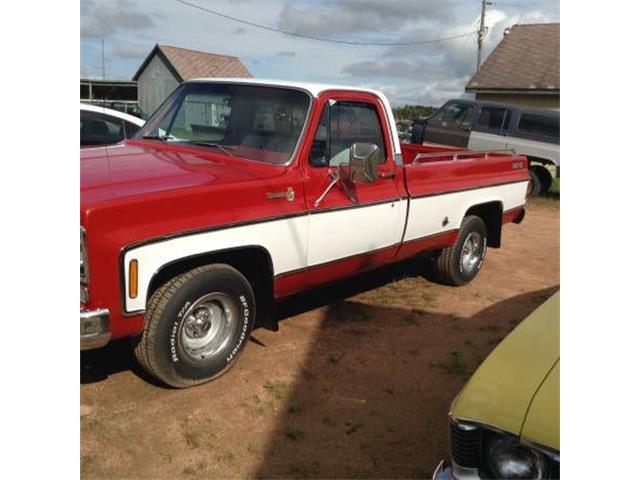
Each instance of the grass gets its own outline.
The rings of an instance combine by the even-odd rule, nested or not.
[[[366,306],[349,302],[336,302],[331,305],[331,311],[334,318],[342,322],[367,322],[371,320],[371,314],[366,310]]]
[[[249,410],[255,414],[259,416],[263,415],[267,412],[273,410],[275,406],[274,400],[262,400],[257,394],[250,398],[251,406],[246,402],[241,403],[241,406]]]
[[[338,364],[345,354],[345,352],[332,352],[328,357],[328,361],[333,364]]]
[[[297,428],[291,427],[286,427],[285,430],[285,437],[292,441],[297,441],[301,440],[304,436],[304,432],[301,430]]]
[[[214,423],[209,419],[205,419],[203,420],[198,420],[197,422],[189,420],[183,421],[183,434],[185,441],[190,448],[200,448],[209,449],[217,446],[216,437],[215,433],[216,429]]]
[[[500,327],[497,325],[483,325],[478,327],[478,330],[481,331],[496,332],[500,330]]]
[[[291,390],[291,386],[285,382],[279,381],[273,382],[267,381],[263,386],[266,390],[278,400],[283,400],[287,398]]]
[[[318,461],[313,461],[312,463],[308,463],[298,462],[291,464],[290,469],[291,473],[299,477],[305,478],[310,476],[318,471],[320,465]]]
[[[358,430],[365,426],[365,424],[360,422],[356,422],[349,427],[345,433],[348,435],[350,435],[354,433]]]
[[[333,427],[337,426],[336,425],[335,421],[334,421],[329,417],[323,417],[321,421],[322,421],[323,425]]]
[[[410,313],[402,319],[406,322],[406,323],[414,326],[418,326],[420,323],[420,318],[416,315],[414,313]]]
[[[466,373],[467,369],[467,365],[462,352],[456,350],[451,353],[450,361],[446,364],[440,362],[437,366],[444,369],[448,373],[455,375],[462,375]]]
[[[551,194],[560,196],[560,178],[553,178],[552,183],[550,187],[548,192]]]
[[[261,449],[258,443],[254,442],[250,442],[247,446],[247,450],[250,454],[255,455],[256,455],[260,454],[261,450]]]
[[[287,410],[289,414],[300,414],[303,410],[303,409],[302,405],[295,401],[292,401],[289,406]]]

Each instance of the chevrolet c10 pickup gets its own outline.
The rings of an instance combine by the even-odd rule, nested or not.
[[[400,143],[390,104],[384,94],[370,89],[255,79],[201,79],[184,82],[162,104],[135,137],[112,146],[81,149],[80,254],[80,332],[82,350],[102,347],[112,340],[131,337],[137,360],[146,371],[169,386],[180,388],[202,383],[224,373],[236,362],[255,327],[278,330],[272,307],[281,299],[312,288],[427,252],[424,269],[440,282],[458,287],[474,279],[484,262],[487,247],[500,248],[503,224],[522,222],[529,176],[527,158],[502,152],[482,152]]]

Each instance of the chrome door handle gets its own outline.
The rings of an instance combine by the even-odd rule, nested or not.
[[[292,187],[288,187],[286,191],[284,192],[267,192],[266,197],[271,200],[276,199],[285,198],[286,200],[290,202],[294,200],[295,198],[295,192]]]

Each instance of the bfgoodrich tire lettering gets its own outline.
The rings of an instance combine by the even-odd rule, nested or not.
[[[479,217],[472,214],[463,219],[456,241],[454,245],[441,251],[439,255],[430,262],[430,277],[437,282],[453,286],[461,286],[467,284],[476,276],[484,262],[487,244],[486,223]]]
[[[228,265],[216,264],[197,268],[173,278],[157,290],[148,301],[145,329],[135,349],[135,353],[142,367],[158,379],[171,386],[181,388],[206,382],[226,372],[237,360],[248,340],[255,320],[255,300],[250,284],[242,274]]]

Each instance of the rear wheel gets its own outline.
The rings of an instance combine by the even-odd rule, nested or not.
[[[170,386],[181,388],[206,382],[224,373],[235,363],[248,340],[255,318],[255,300],[250,284],[242,274],[228,265],[216,264],[197,268],[173,278],[160,287],[151,297],[148,303],[145,321],[145,328],[134,350],[140,365],[149,373]]]
[[[545,167],[541,165],[536,165],[532,167],[535,171],[540,181],[540,194],[542,195],[547,193],[551,186],[553,181],[553,178],[550,171]]]
[[[529,171],[529,182],[527,188],[526,197],[529,198],[537,197],[540,195],[542,187],[542,183],[538,173],[535,169],[531,168]]]
[[[470,282],[478,273],[484,261],[487,245],[487,236],[485,222],[479,217],[472,214],[463,219],[456,242],[452,246],[441,251],[439,255],[433,259],[431,264],[432,276],[437,282],[455,286],[461,286]]]

